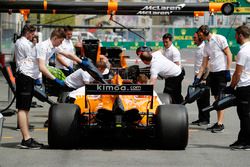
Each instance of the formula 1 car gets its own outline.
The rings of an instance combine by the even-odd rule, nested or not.
[[[85,85],[85,94],[78,96],[73,104],[61,103],[53,105],[50,109],[49,114],[48,141],[50,147],[55,148],[71,148],[76,146],[80,142],[84,142],[84,136],[93,134],[94,131],[96,135],[103,131],[109,135],[116,133],[127,133],[127,135],[144,134],[155,138],[161,145],[163,149],[185,149],[188,142],[188,119],[187,110],[184,105],[164,104],[154,91],[152,85],[120,84],[114,82],[118,77],[121,84],[123,81],[117,74],[111,84]]]
[[[104,80],[93,64],[88,66],[92,68],[90,74],[102,84],[97,84],[85,85],[85,91],[75,97],[72,105],[71,100],[67,101],[65,97],[60,100],[61,103],[52,105],[49,112],[48,143],[51,148],[73,148],[82,143],[86,143],[86,139],[90,136],[108,137],[117,136],[126,138],[133,137],[138,138],[143,136],[152,139],[160,144],[160,148],[165,149],[185,149],[188,143],[188,119],[187,110],[185,104],[194,102],[197,99],[205,92],[206,86],[201,84],[194,86],[192,85],[188,87],[187,95],[183,103],[179,105],[175,104],[170,104],[171,100],[168,94],[163,94],[154,92],[153,85],[137,84],[136,80],[138,75],[142,73],[149,76],[150,73],[148,68],[141,68],[137,65],[127,66],[121,49],[116,48],[107,48],[107,56],[112,66],[111,70],[113,73],[112,77]],[[96,52],[97,48],[96,41],[91,41],[95,44],[93,48],[90,41],[88,48],[84,50],[91,50],[91,53],[86,53],[94,63],[98,56]],[[86,44],[86,40],[82,43]],[[88,71],[91,69],[83,69]]]
[[[126,68],[124,73],[124,68],[117,66],[111,69],[114,71],[114,75],[100,84],[95,84],[85,85],[85,92],[77,96],[76,97],[73,103],[61,103],[52,105],[49,111],[48,141],[50,148],[74,148],[85,142],[87,137],[92,136],[107,137],[118,136],[122,138],[137,137],[143,137],[152,139],[159,143],[162,149],[185,149],[188,142],[188,118],[186,106],[182,105],[169,104],[169,99],[167,94],[157,94],[153,89],[153,85],[135,84],[133,81],[140,72],[145,72],[145,70],[138,70],[138,67],[134,66]],[[105,80],[102,78],[98,78],[99,74],[93,77],[98,81]],[[116,65],[118,57],[112,56],[112,59],[116,59]],[[117,48],[113,49],[118,54]],[[98,74],[98,69],[96,72],[91,74]]]

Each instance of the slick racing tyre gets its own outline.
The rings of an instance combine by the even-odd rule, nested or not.
[[[62,104],[56,104],[51,106],[50,109],[49,113],[48,134],[48,143],[51,148],[66,148],[66,149],[78,147],[80,135],[79,128],[79,121],[80,109],[78,105],[72,104],[60,103]]]
[[[168,105],[162,105],[158,106],[156,114],[156,126],[157,138],[160,142],[161,148],[166,149],[183,150],[186,148],[188,141],[188,118],[186,106],[174,104],[170,104]]]

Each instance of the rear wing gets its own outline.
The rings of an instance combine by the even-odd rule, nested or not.
[[[86,96],[89,95],[128,95],[148,95],[152,97],[151,100],[151,105],[150,107],[152,110],[153,106],[153,85],[145,85],[133,84],[115,85],[110,84],[100,85],[102,84],[94,85],[87,85],[89,84],[85,85],[85,103],[86,105],[87,104],[86,100]]]

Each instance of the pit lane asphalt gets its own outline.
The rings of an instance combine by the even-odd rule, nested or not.
[[[21,136],[20,132],[15,130],[16,126],[16,115],[9,117],[5,117],[3,131],[3,135],[0,147],[0,167],[41,167],[65,167],[85,166],[88,167],[144,167],[164,167],[168,166],[181,167],[225,167],[248,167],[250,164],[249,156],[250,152],[246,151],[233,151],[227,146],[236,140],[239,129],[239,121],[236,112],[236,108],[234,107],[225,110],[225,131],[222,133],[212,133],[206,130],[205,126],[202,127],[198,126],[190,125],[189,130],[189,142],[186,150],[182,151],[157,150],[139,147],[135,146],[131,147],[102,147],[86,148],[74,150],[54,150],[47,148],[39,150],[28,150],[20,149],[16,146],[21,142]],[[30,123],[35,126],[35,130],[31,132],[31,135],[39,141],[47,145],[47,129],[43,127],[43,122],[47,119],[49,106],[45,103],[38,102],[37,99],[38,104],[44,106],[41,108],[32,108],[30,114]],[[183,65],[186,71],[186,75],[183,84],[183,95],[186,95],[187,86],[193,82],[193,68],[192,64],[193,58],[193,50],[182,50]],[[0,75],[0,110],[9,104],[6,102],[8,98],[8,87],[2,75]],[[197,119],[197,110],[196,103],[188,104],[186,106],[188,110],[189,122],[191,122]],[[157,92],[162,92],[164,81],[158,81],[156,89]],[[211,124],[216,121],[216,111],[211,111]],[[130,63],[135,63],[135,56],[131,56]],[[11,108],[15,109],[15,103]],[[213,103],[213,98],[210,99]]]

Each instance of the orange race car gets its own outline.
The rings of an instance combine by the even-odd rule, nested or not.
[[[111,67],[114,72],[111,78],[107,80],[93,75],[99,73],[92,69],[91,75],[103,84],[95,84],[85,85],[85,93],[79,94],[75,98],[74,103],[61,103],[52,105],[49,112],[48,141],[50,148],[73,148],[86,141],[87,137],[91,136],[108,137],[116,136],[125,137],[146,137],[158,141],[154,143],[159,143],[162,149],[185,149],[188,142],[188,119],[187,110],[184,105],[169,104],[169,99],[167,94],[157,94],[153,89],[153,85],[139,84],[134,84],[133,79],[138,75],[138,68],[133,67]],[[110,61],[124,61],[121,57],[121,52],[117,52],[117,48],[115,48],[113,53],[119,53],[120,57],[110,56],[111,57]],[[144,70],[139,70],[145,74],[145,67]]]

